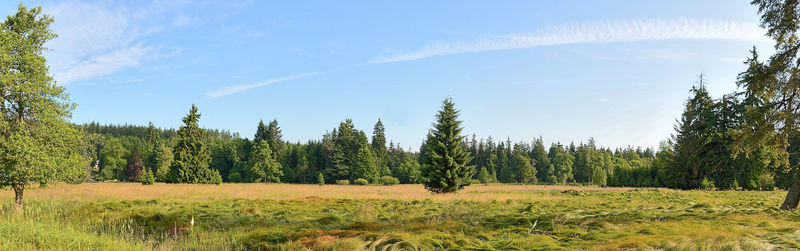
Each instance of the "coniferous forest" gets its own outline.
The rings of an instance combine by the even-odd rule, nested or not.
[[[734,154],[734,132],[743,124],[746,106],[740,92],[714,98],[709,95],[701,77],[689,93],[682,116],[676,119],[674,135],[661,143],[658,149],[636,147],[614,148],[603,147],[590,138],[585,142],[553,143],[548,146],[538,137],[522,143],[467,135],[460,143],[471,158],[466,164],[475,168],[471,175],[471,183],[571,184],[619,187],[664,187],[680,189],[731,189],[758,190],[787,189],[791,184],[798,157],[784,163],[771,157],[765,149],[757,149],[751,154]],[[191,139],[182,138],[182,131],[203,122],[196,119],[179,130],[158,128],[153,126],[84,124],[79,126],[89,134],[91,139],[90,156],[94,165],[87,171],[95,181],[118,180],[139,181],[129,178],[125,169],[134,156],[141,156],[147,169],[155,175],[155,180],[162,182],[219,183],[218,172],[222,182],[272,182],[316,184],[321,173],[326,183],[353,182],[361,178],[373,184],[398,182],[404,184],[425,183],[423,172],[429,145],[421,142],[418,153],[405,150],[400,143],[387,141],[383,124],[378,118],[372,131],[355,128],[351,119],[346,119],[316,140],[304,142],[287,142],[282,139],[282,129],[277,120],[253,124],[258,129],[252,139],[225,130],[203,129],[193,134]],[[189,140],[205,147],[199,154],[211,173],[208,178],[186,180],[169,177],[169,173],[180,147]],[[789,139],[792,147],[800,146],[800,138],[795,135]],[[196,116],[197,110],[192,110],[187,118]]]

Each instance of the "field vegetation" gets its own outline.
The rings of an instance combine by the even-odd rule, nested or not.
[[[738,250],[791,249],[800,248],[800,213],[777,208],[786,192],[772,191],[684,191],[666,189],[603,188],[590,186],[500,185],[472,185],[457,193],[432,194],[419,185],[366,185],[232,184],[212,185],[190,184],[157,184],[149,186],[133,183],[94,183],[74,185],[60,184],[27,191],[25,215],[14,214],[12,200],[1,200],[0,209],[0,250],[34,249],[145,249],[168,250],[179,249],[346,250],[407,250],[457,249],[512,250],[562,249],[615,250],[619,249]],[[0,191],[0,198],[11,198],[11,191]]]

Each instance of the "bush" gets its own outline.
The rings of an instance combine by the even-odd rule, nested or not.
[[[318,173],[317,181],[318,185],[323,186],[325,184],[325,180],[324,177],[322,173]]]
[[[704,178],[701,183],[699,188],[702,190],[713,190],[715,186],[713,181],[709,180],[708,178]]]
[[[366,180],[367,179],[359,178],[355,180],[354,179],[353,184],[358,185],[366,185],[370,183]]]
[[[337,180],[336,183],[338,185],[348,185],[350,184],[349,180]]]
[[[394,185],[399,184],[399,179],[395,178],[391,176],[381,176],[383,177],[379,178],[378,182],[383,185]]]
[[[773,176],[768,173],[763,173],[758,176],[758,181],[759,189],[770,191],[768,190],[773,190],[775,185]]]
[[[481,179],[473,179],[469,182],[472,184],[483,184],[485,183],[480,180]],[[488,181],[484,184],[486,185],[488,185],[489,182]]]
[[[155,180],[155,178],[152,172],[149,168],[146,168],[141,177],[140,178],[142,184],[145,185],[150,185],[154,184]]]
[[[236,183],[237,182],[241,182],[241,174],[237,172],[233,172],[228,175],[228,182],[232,182]]]

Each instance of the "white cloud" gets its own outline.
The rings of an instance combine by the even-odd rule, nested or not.
[[[46,56],[56,79],[61,84],[67,84],[74,81],[85,80],[114,73],[125,68],[139,66],[142,60],[158,57],[162,50],[164,46],[145,46],[147,37],[168,28],[162,25],[164,18],[176,20],[168,23],[186,24],[185,16],[175,15],[164,15],[164,8],[159,8],[157,2],[147,6],[137,6],[133,8],[122,6],[110,6],[103,4],[90,4],[79,1],[68,1],[52,6],[47,6],[43,9],[56,20],[52,28],[59,36],[45,45],[53,50],[47,52]]]
[[[233,94],[247,90],[267,85],[285,81],[290,80],[296,79],[303,78],[316,75],[321,74],[320,72],[312,72],[310,73],[298,74],[280,78],[272,79],[263,82],[252,84],[234,85],[222,88],[211,92],[207,94],[210,98],[217,98]]]
[[[405,53],[375,58],[366,64],[409,61],[444,55],[527,48],[542,46],[587,43],[633,42],[639,41],[676,40],[732,40],[755,41],[767,41],[763,30],[755,23],[747,23],[691,19],[669,19],[665,20],[643,20],[592,22],[554,26],[535,33],[519,33],[467,41],[436,42],[417,50]]]
[[[69,68],[66,72],[58,73],[56,75],[60,83],[67,83],[78,80],[83,80],[98,76],[106,75],[127,67],[139,66],[141,60],[149,55],[154,49],[151,47],[141,47],[137,45],[132,47],[117,50],[98,56],[93,57],[90,60],[84,61]]]

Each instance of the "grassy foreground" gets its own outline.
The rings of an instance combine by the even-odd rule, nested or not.
[[[665,189],[635,189],[557,186],[474,185],[456,194],[432,195],[418,185],[378,186],[326,186],[269,184],[179,185],[157,184],[152,186],[108,183],[104,184],[58,185],[26,191],[26,208],[24,216],[17,216],[12,206],[13,192],[0,190],[0,250],[36,249],[169,250],[179,249],[212,250],[230,249],[293,250],[388,250],[483,249],[487,250],[584,249],[606,250],[629,249],[732,250],[800,249],[800,213],[777,210],[786,192],[710,191],[677,191]]]

